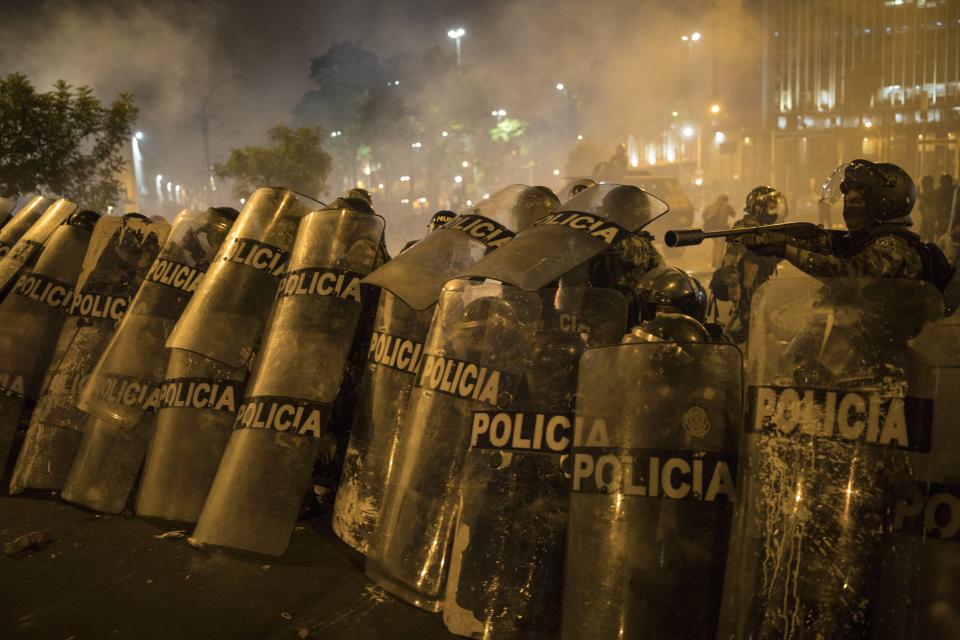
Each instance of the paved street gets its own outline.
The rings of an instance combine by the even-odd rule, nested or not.
[[[0,543],[6,544],[24,532],[46,530],[54,540],[42,550],[14,558],[0,555],[0,637],[10,639],[79,640],[109,638],[163,639],[182,638],[226,639],[311,638],[366,640],[411,639],[424,640],[456,638],[445,631],[440,615],[426,613],[390,597],[364,577],[361,556],[339,541],[322,518],[298,523],[289,551],[280,559],[192,549],[184,539],[158,539],[154,537],[174,527],[130,517],[100,515],[71,506],[47,494],[36,493],[26,497],[0,497]]]

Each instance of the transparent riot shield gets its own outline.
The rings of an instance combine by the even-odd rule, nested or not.
[[[201,284],[168,339],[167,348],[191,351],[236,369],[247,365],[261,338],[280,277],[286,272],[288,259],[301,219],[310,211],[321,208],[323,204],[291,191],[275,188],[260,188],[251,195],[205,275]]]
[[[145,279],[86,384],[77,406],[92,415],[62,492],[63,499],[103,512],[117,513],[123,510],[140,469],[155,425],[154,414],[158,405],[168,358],[164,345],[169,334],[199,283],[232,223],[215,209],[203,211],[184,211],[176,217],[166,242],[146,275]]]
[[[552,211],[553,205],[542,191],[525,185],[511,185],[480,202],[467,213],[457,217],[372,273],[363,281],[390,291],[415,310],[422,310],[435,304],[445,282],[481,259],[489,252],[503,246],[519,231],[526,228]]]
[[[27,229],[17,232],[22,233],[0,260],[0,295],[5,295],[25,266],[32,264],[38,257],[48,239],[59,226],[64,223],[77,208],[75,203],[61,199],[46,207],[41,206],[48,200],[35,198],[21,214],[29,216],[25,221],[32,217],[34,221]],[[15,223],[11,222],[0,234],[0,240],[4,237],[12,238],[13,230],[9,228]]]
[[[912,457],[930,454],[935,367],[910,345],[927,322],[943,316],[942,298],[929,284],[912,280],[855,280],[774,279],[760,288],[752,310],[748,348],[747,409],[741,458],[740,491],[731,540],[719,637],[743,639],[892,638],[880,624],[884,563],[906,551],[893,534],[898,502],[912,497],[918,478]]]
[[[174,220],[170,233],[106,350],[92,373],[79,402],[81,409],[104,420],[126,427],[135,425],[142,417],[144,404],[157,405],[149,396],[157,395],[167,367],[166,340],[200,283],[233,222],[214,209],[203,211],[184,210]]]
[[[232,368],[189,351],[172,349],[157,412],[156,430],[148,450],[136,505],[137,515],[186,522],[197,521],[229,439],[243,395],[243,388],[248,372],[246,368]]]
[[[423,357],[423,346],[435,308],[431,306],[421,311],[414,310],[386,290],[381,294],[365,368],[359,392],[359,399],[345,456],[333,514],[333,530],[344,542],[365,554],[376,526],[384,493],[394,467],[393,462],[409,399]]]
[[[582,191],[562,204],[557,211],[538,220],[535,225],[519,234],[509,247],[487,256],[480,262],[459,272],[459,277],[484,277],[507,283],[529,291],[539,289],[606,250],[631,233],[638,231],[669,210],[669,205],[635,186],[603,183]]]
[[[393,594],[424,609],[436,611],[441,608],[464,459],[468,447],[470,418],[473,411],[509,408],[520,387],[525,334],[542,316],[540,295],[495,284],[456,280],[445,285],[425,343],[424,355],[410,399],[385,492],[377,531],[368,549],[366,573]]]
[[[72,219],[70,223],[57,228],[35,266],[21,274],[12,288],[10,294],[0,305],[0,469],[6,466],[11,445],[15,437],[25,405],[35,402],[43,374],[50,362],[58,336],[61,331],[95,221],[91,219]]]
[[[329,207],[305,216],[293,248],[289,271],[280,282],[270,320],[231,436],[193,536],[200,543],[274,555],[285,553],[306,489],[338,390],[361,312],[360,280],[375,267],[385,222],[378,215]]]
[[[883,557],[874,637],[895,640],[931,640],[960,637],[960,481],[960,397],[957,392],[960,387],[960,318],[954,316],[927,326],[912,346],[927,361],[936,365],[936,388],[929,453],[912,451],[908,454],[915,481],[912,492],[899,498],[894,509],[892,527]]]
[[[624,637],[715,639],[725,563],[725,554],[733,510],[742,401],[742,364],[739,351],[730,344],[658,342],[625,344],[586,351],[580,362],[575,427],[571,457],[571,490],[562,630],[564,640]]]
[[[135,213],[121,217],[105,216],[100,219],[93,231],[73,296],[45,378],[11,482],[11,493],[26,487],[42,489],[62,489],[88,417],[76,405],[91,372],[106,347],[169,232],[169,225],[151,221]]]
[[[461,474],[458,518],[453,536],[443,609],[444,621],[449,631],[466,637],[548,639],[559,637],[563,586],[565,541],[569,495],[566,469],[574,427],[573,410],[580,356],[587,347],[617,343],[626,329],[627,303],[621,293],[606,289],[546,289],[539,291],[541,316],[526,330],[519,355],[521,383],[508,408],[474,410],[468,422],[469,440]]]
[[[35,196],[16,212],[16,216],[12,218],[0,230],[0,259],[5,258],[18,241],[55,201],[42,196]]]

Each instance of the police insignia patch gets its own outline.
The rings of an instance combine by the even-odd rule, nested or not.
[[[711,426],[706,412],[701,406],[692,406],[684,414],[682,418],[682,423],[687,434],[695,438],[701,438],[709,432]]]

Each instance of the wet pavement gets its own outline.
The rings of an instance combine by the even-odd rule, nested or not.
[[[134,517],[101,515],[69,505],[42,491],[15,497],[0,497],[0,544],[6,544],[25,533],[45,530],[53,540],[40,550],[14,557],[0,556],[0,639],[76,640],[118,638],[284,639],[289,638],[433,640],[457,638],[446,632],[440,615],[427,613],[391,597],[364,577],[362,556],[338,540],[329,527],[329,516],[299,522],[286,555],[277,558],[195,549],[183,538],[157,539],[158,535],[177,528],[170,523],[150,522]]]

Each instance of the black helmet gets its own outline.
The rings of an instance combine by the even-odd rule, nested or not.
[[[589,178],[582,178],[573,183],[570,189],[570,197],[574,196],[584,190],[592,187],[596,185],[596,181]]]
[[[777,218],[779,213],[785,209],[786,199],[783,194],[772,186],[762,185],[756,187],[747,194],[745,201],[745,212],[754,216],[763,224],[773,223]]]
[[[560,204],[559,198],[549,189],[545,187],[535,186],[531,187],[526,187],[523,191],[517,198],[514,208],[514,213],[519,215],[520,219],[530,219],[531,223],[536,221],[554,211]]]
[[[364,200],[372,207],[373,204],[372,197],[368,190],[359,187],[355,187],[347,191],[344,195],[344,197],[349,198],[359,198]]]
[[[456,215],[453,211],[447,210],[440,210],[433,215],[427,226],[429,233],[443,226],[452,220]]]
[[[663,313],[635,328],[624,338],[624,342],[711,342],[711,337],[704,325],[688,315],[677,313]]]
[[[239,215],[239,211],[237,209],[230,207],[212,207],[212,210],[219,214],[221,216],[231,221],[235,221]]]
[[[888,222],[908,225],[913,224],[909,216],[916,202],[916,187],[911,177],[899,166],[889,163],[874,163],[868,160],[856,159],[837,168],[822,186],[820,201],[826,204],[834,204],[851,191],[855,191],[862,196],[866,216],[874,223]]]
[[[679,268],[663,265],[650,270],[641,277],[637,284],[637,293],[640,303],[641,321],[650,320],[663,313],[680,313],[693,318],[702,323],[706,321],[707,294],[698,280]]]
[[[356,197],[341,197],[336,199],[325,208],[328,209],[348,209],[359,212],[366,213],[374,213],[370,202],[362,198]]]
[[[75,226],[89,230],[93,229],[101,217],[99,212],[91,210],[80,210],[70,215],[66,223],[71,226]]]

